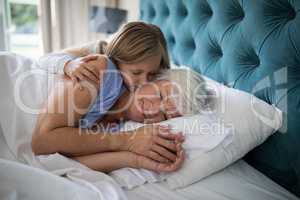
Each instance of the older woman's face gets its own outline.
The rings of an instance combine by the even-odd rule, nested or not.
[[[134,121],[142,122],[147,123],[153,123],[163,121],[167,119],[182,116],[177,109],[179,98],[179,91],[176,85],[169,81],[162,80],[148,83],[138,88],[137,89],[134,94],[133,103],[129,110],[129,118]]]

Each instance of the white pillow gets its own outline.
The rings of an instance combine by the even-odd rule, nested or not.
[[[241,158],[248,152],[265,141],[269,136],[281,127],[282,123],[282,112],[274,106],[270,105],[263,101],[248,93],[227,87],[207,78],[204,79],[209,83],[209,87],[215,91],[215,95],[212,99],[214,103],[210,111],[205,112],[200,115],[196,115],[191,117],[182,117],[166,121],[160,124],[169,124],[177,130],[179,130],[186,134],[199,135],[198,141],[202,139],[209,143],[211,148],[202,148],[204,143],[200,141],[199,144],[200,149],[192,146],[197,140],[193,137],[187,137],[184,147],[189,149],[187,152],[188,156],[182,168],[175,172],[167,174],[158,174],[144,170],[132,169],[126,168],[112,172],[111,175],[125,188],[129,189],[147,182],[155,182],[165,180],[172,190],[184,187],[202,179],[226,167]],[[212,137],[202,137],[203,129],[208,123],[210,128],[219,126],[221,129],[217,130]],[[130,129],[141,124],[133,124],[130,122],[123,130]],[[221,133],[225,137],[215,137]]]

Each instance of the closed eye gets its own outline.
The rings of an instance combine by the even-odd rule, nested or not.
[[[141,70],[135,70],[137,71],[132,71],[130,72],[134,75],[139,75],[143,73],[143,71]]]
[[[143,73],[139,72],[134,72],[131,74],[135,75],[139,75]]]

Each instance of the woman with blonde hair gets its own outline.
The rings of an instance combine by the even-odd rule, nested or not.
[[[115,113],[111,115],[106,114],[112,110],[116,110],[126,108],[126,101],[129,94],[141,85],[151,80],[163,69],[169,69],[169,59],[165,39],[159,28],[154,25],[141,22],[131,22],[122,27],[109,43],[100,42],[78,48],[69,49],[62,52],[46,55],[40,59],[40,65],[50,71],[67,75],[64,79],[62,88],[58,87],[54,88],[44,107],[45,112],[41,113],[38,119],[32,140],[32,148],[35,154],[49,154],[59,152],[72,158],[83,160],[97,157],[96,164],[102,163],[100,171],[108,171],[127,166],[137,166],[158,171],[173,171],[179,168],[183,161],[183,151],[181,147],[183,136],[179,134],[171,134],[169,127],[151,125],[145,126],[136,130],[119,134],[109,134],[104,130],[98,130],[91,135],[90,129],[101,122],[110,122],[110,115],[119,120],[123,117]],[[165,112],[168,119],[180,115],[177,111],[175,105],[172,101],[165,101]],[[155,114],[146,112],[142,115],[146,119],[156,118]],[[80,88],[73,84],[70,78],[74,81],[80,83]]]

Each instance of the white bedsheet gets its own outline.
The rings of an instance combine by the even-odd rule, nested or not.
[[[12,161],[17,161],[17,160],[11,151],[8,147],[2,133],[2,128],[0,124],[0,158],[3,159],[9,160]]]
[[[250,166],[245,161],[241,160],[217,173],[210,176],[185,188],[179,189],[175,191],[174,190],[170,190],[164,182],[143,185],[131,190],[125,191],[129,200],[164,200],[168,199],[175,200],[255,200],[253,199],[262,200],[295,200],[299,199]]]
[[[37,200],[70,199],[74,200],[79,199],[91,200],[100,199],[97,192],[94,191],[80,185],[67,180],[67,179],[57,176],[40,169],[31,167],[23,164],[11,161],[0,159],[0,200]]]
[[[105,174],[88,169],[81,164],[64,157],[58,154],[43,157],[32,160],[31,164],[37,166],[35,167],[25,165],[25,162],[21,159],[18,160],[13,152],[8,146],[2,132],[1,125],[0,128],[0,200],[36,200],[70,199],[79,200],[127,200],[126,196],[119,186],[110,177]],[[71,168],[67,165],[74,164],[81,165],[77,168]],[[55,156],[55,160],[51,159]]]
[[[124,192],[128,199],[133,200],[169,200],[201,199],[210,200],[251,200],[255,199],[268,200],[299,200],[299,199],[241,160],[236,163],[217,173],[185,188],[174,191],[170,189],[164,182],[151,184],[145,184],[134,189]],[[66,179],[42,170],[17,163],[16,160],[6,144],[0,129],[0,157],[6,160],[0,160],[0,199],[5,199],[16,200],[21,198],[26,200],[43,199],[47,200],[58,199],[94,199],[92,200],[100,199],[96,192],[84,186],[72,182]]]

